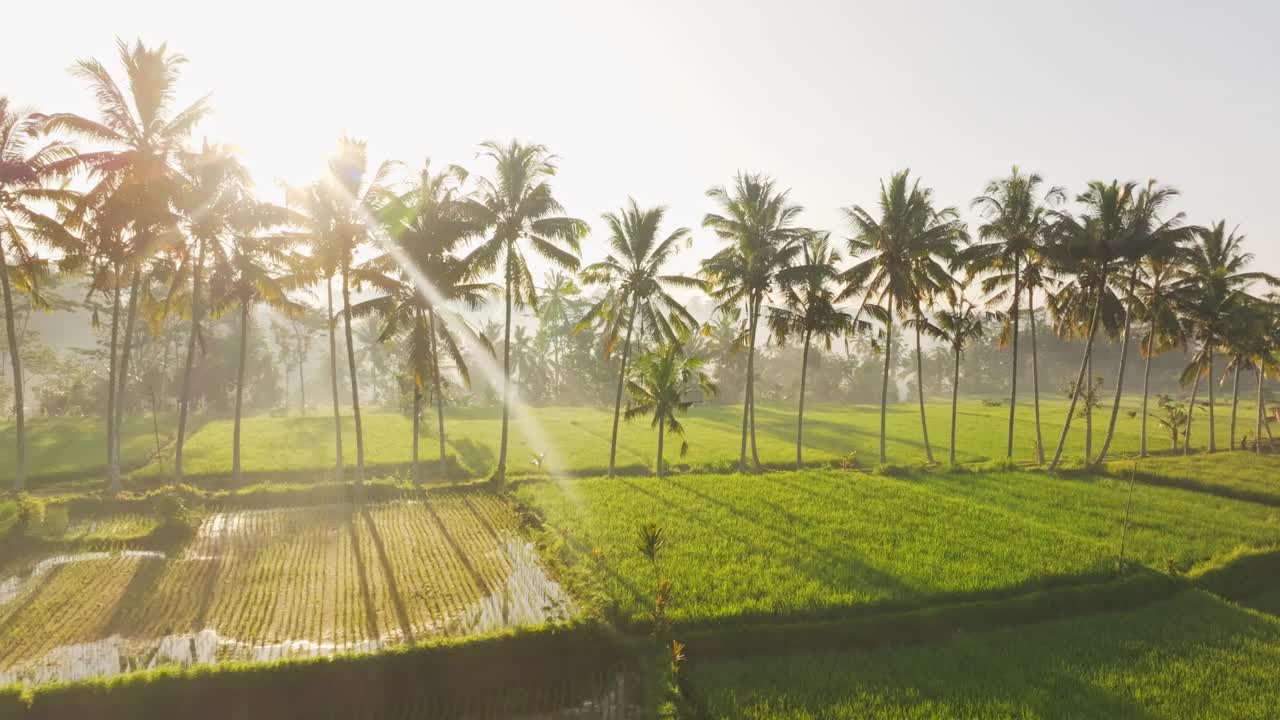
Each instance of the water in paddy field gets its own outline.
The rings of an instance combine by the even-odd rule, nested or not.
[[[532,546],[514,533],[499,529],[483,553],[490,567],[500,568],[506,579],[490,583],[484,595],[474,596],[446,622],[416,616],[408,630],[399,626],[376,637],[347,636],[342,639],[322,637],[242,638],[221,635],[214,619],[209,627],[151,637],[131,637],[123,633],[53,648],[37,658],[10,658],[8,667],[0,666],[0,685],[16,682],[34,684],[102,677],[165,666],[185,666],[231,660],[261,662],[353,652],[372,652],[413,639],[443,635],[465,635],[570,618],[576,609],[563,588],[546,575]],[[195,538],[181,557],[169,558],[158,552],[130,551],[55,555],[38,560],[23,574],[0,579],[0,617],[14,615],[38,593],[54,568],[85,562],[127,558],[160,563],[210,563],[222,568],[238,559],[253,558],[268,543],[284,543],[306,531],[315,536],[341,536],[337,519],[352,514],[350,505],[296,510],[213,513],[204,520]],[[430,512],[422,503],[402,502],[368,507],[369,513],[409,514]],[[332,586],[327,591],[311,590],[310,602],[319,603],[322,592],[332,592]]]

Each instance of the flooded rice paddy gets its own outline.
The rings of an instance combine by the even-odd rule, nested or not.
[[[441,495],[425,501],[212,513],[204,519],[193,541],[173,557],[157,552],[132,550],[56,555],[37,559],[0,580],[0,683],[69,681],[171,665],[184,666],[229,660],[262,661],[366,651],[443,635],[464,635],[567,618],[575,611],[571,599],[543,570],[534,549],[518,534],[518,519],[505,499],[483,494]]]

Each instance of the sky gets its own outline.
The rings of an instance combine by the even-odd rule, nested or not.
[[[744,169],[772,174],[806,210],[803,224],[846,236],[841,207],[875,204],[880,179],[906,167],[973,223],[968,201],[1015,163],[1076,194],[1090,179],[1159,180],[1183,191],[1175,206],[1197,225],[1224,218],[1247,235],[1259,269],[1280,273],[1280,218],[1268,189],[1280,164],[1280,46],[1275,40],[1280,3],[1260,2],[774,2],[564,1],[334,4],[268,1],[203,3],[66,0],[55,6],[25,2],[3,8],[6,42],[0,45],[0,92],[42,111],[95,112],[91,94],[67,71],[76,58],[97,57],[120,74],[114,38],[163,43],[188,57],[179,88],[183,101],[211,92],[215,113],[192,138],[237,144],[268,200],[278,193],[276,181],[304,182],[317,176],[341,134],[368,140],[371,159],[462,164],[475,173],[490,170],[475,154],[479,141],[516,138],[543,143],[559,156],[558,194],[570,213],[593,224],[583,259],[604,256],[602,212],[620,208],[631,195],[643,205],[669,205],[668,228],[693,227],[694,243],[675,269],[690,271],[719,244],[699,223],[712,206],[704,192]]]

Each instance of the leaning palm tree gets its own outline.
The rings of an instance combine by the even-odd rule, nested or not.
[[[1184,376],[1193,374],[1196,385],[1202,375],[1208,378],[1209,452],[1216,451],[1214,400],[1214,368],[1215,354],[1227,337],[1232,317],[1250,302],[1247,288],[1256,281],[1276,285],[1277,279],[1266,273],[1245,271],[1253,256],[1243,250],[1245,236],[1226,229],[1225,220],[1207,228],[1197,228],[1196,241],[1187,254],[1185,264],[1173,290],[1176,302],[1189,326],[1189,334],[1197,346],[1197,354]],[[1189,448],[1191,418],[1189,416],[1184,443],[1184,452]],[[1192,402],[1193,410],[1195,393],[1193,388]]]
[[[801,241],[809,232],[794,225],[803,207],[790,203],[789,192],[777,189],[773,180],[758,174],[738,173],[732,187],[713,187],[705,194],[720,206],[720,212],[706,214],[702,224],[727,243],[726,247],[702,262],[700,275],[708,283],[710,295],[717,303],[717,311],[722,314],[734,314],[745,311],[747,360],[739,470],[745,472],[747,465],[747,443],[750,438],[753,465],[757,470],[761,467],[756,442],[754,388],[756,340],[762,305],[774,287],[778,272],[789,265],[801,252]]]
[[[406,339],[408,344],[407,359],[413,382],[413,412],[412,469],[415,484],[421,484],[418,446],[422,398],[429,379],[436,408],[441,479],[446,479],[448,471],[440,345],[444,346],[465,386],[471,386],[468,366],[455,336],[457,329],[477,335],[464,320],[437,306],[437,301],[462,302],[472,310],[480,308],[497,288],[490,283],[475,282],[475,269],[464,262],[459,250],[477,229],[466,215],[460,189],[467,176],[464,170],[453,165],[436,174],[428,162],[404,191],[386,204],[377,217],[395,249],[374,258],[355,270],[362,280],[385,294],[354,306],[356,315],[372,309],[385,321],[379,340]],[[430,288],[419,287],[419,283],[430,284]]]
[[[932,197],[932,191],[909,178],[909,170],[903,170],[881,184],[878,219],[856,204],[842,211],[855,233],[848,241],[850,255],[862,258],[841,276],[849,287],[864,288],[868,298],[874,298],[878,303],[867,307],[885,323],[885,360],[881,398],[880,462],[887,463],[886,442],[888,385],[892,358],[892,335],[894,316],[921,321],[927,303],[954,282],[945,265],[954,257],[956,244],[964,235],[964,228],[953,208],[936,209]],[[933,462],[924,412],[919,336],[917,327],[917,379],[920,386],[920,413],[927,460]]]
[[[615,476],[617,442],[624,384],[627,375],[633,335],[639,320],[640,337],[676,346],[699,325],[682,303],[670,295],[669,287],[704,289],[702,281],[687,276],[662,274],[663,266],[675,257],[681,244],[688,241],[688,228],[678,228],[663,238],[659,231],[667,209],[661,206],[642,210],[632,198],[619,212],[604,213],[602,217],[609,229],[610,254],[603,260],[583,268],[580,277],[585,285],[606,285],[608,289],[604,296],[591,307],[574,329],[579,333],[594,324],[603,325],[603,357],[608,360],[621,341],[621,360],[617,385],[610,446],[609,477]]]
[[[954,354],[954,368],[952,382],[952,396],[949,465],[956,466],[956,428],[961,359],[965,346],[982,339],[985,335],[985,325],[990,316],[964,297],[965,287],[960,283],[947,289],[948,307],[935,313],[931,323],[925,325],[923,329],[932,337],[948,344]]]
[[[512,306],[529,304],[537,311],[537,293],[526,257],[528,250],[561,268],[575,270],[579,267],[580,240],[587,232],[587,224],[581,220],[564,215],[564,209],[554,195],[549,181],[556,171],[555,157],[541,144],[526,144],[513,140],[505,145],[492,141],[481,144],[481,155],[495,163],[495,178],[481,178],[476,196],[467,203],[470,218],[486,230],[488,237],[467,258],[468,264],[488,273],[502,267],[505,309],[503,353],[504,387],[499,461],[493,478],[496,483],[504,482],[507,463],[511,391],[511,358]]]
[[[1167,260],[1180,256],[1185,243],[1190,239],[1195,228],[1183,225],[1184,213],[1177,213],[1167,218],[1161,218],[1170,200],[1179,194],[1176,190],[1152,180],[1135,197],[1126,220],[1121,242],[1116,247],[1116,259],[1130,268],[1128,275],[1120,280],[1120,290],[1126,301],[1114,400],[1104,442],[1095,462],[1104,462],[1111,444],[1120,410],[1132,323],[1136,308],[1133,298],[1138,275],[1144,262],[1152,259]]]
[[[35,243],[43,243],[63,252],[74,252],[78,242],[61,224],[46,214],[46,206],[69,206],[76,201],[75,193],[55,183],[60,179],[55,164],[74,156],[74,151],[67,143],[41,141],[42,119],[27,108],[11,108],[8,97],[0,96],[0,286],[13,381],[16,448],[13,483],[15,491],[23,491],[27,469],[23,372],[13,301],[14,286],[29,297],[34,307],[44,304],[38,289],[38,281],[47,263],[36,253]]]
[[[627,421],[644,416],[652,416],[651,426],[658,430],[656,471],[659,478],[665,476],[664,451],[665,436],[668,431],[682,439],[680,453],[682,457],[687,454],[688,448],[683,426],[676,417],[677,413],[684,413],[699,400],[690,399],[696,391],[702,399],[714,396],[716,387],[702,370],[702,359],[685,357],[678,345],[667,345],[638,357],[632,369],[632,378],[628,383],[630,398],[625,414]]]
[[[265,306],[292,318],[301,317],[306,307],[290,299],[286,293],[304,285],[307,274],[294,272],[302,263],[288,251],[293,239],[288,236],[262,234],[262,231],[282,223],[283,211],[270,205],[249,201],[231,221],[229,247],[217,242],[211,246],[210,315],[216,316],[234,308],[239,310],[239,344],[234,403],[232,473],[237,483],[241,478],[241,427],[244,385],[252,310],[258,306]]]
[[[799,335],[802,340],[802,354],[796,444],[796,469],[803,468],[803,426],[808,362],[812,340],[817,337],[830,352],[834,338],[853,331],[853,317],[836,306],[833,284],[840,274],[837,268],[841,260],[839,253],[830,246],[829,233],[815,233],[805,239],[799,264],[780,270],[778,276],[784,302],[781,306],[770,307],[767,321],[771,333],[779,346],[785,345],[792,336]]]
[[[982,195],[972,201],[971,206],[988,220],[977,229],[980,241],[964,249],[958,258],[971,272],[985,274],[982,289],[991,304],[1009,303],[1007,337],[1011,339],[1012,351],[1007,449],[1007,457],[1013,457],[1017,383],[1020,305],[1022,294],[1026,291],[1033,346],[1033,368],[1038,366],[1034,344],[1034,291],[1040,281],[1042,264],[1040,254],[1049,219],[1049,208],[1065,201],[1065,189],[1051,186],[1042,196],[1038,192],[1044,181],[1037,173],[1024,174],[1014,165],[1008,177],[990,181]],[[1038,372],[1033,371],[1035,402],[1036,440],[1040,463],[1044,463],[1039,413]]]
[[[181,185],[179,156],[191,131],[210,111],[206,96],[180,110],[174,107],[175,88],[185,57],[169,52],[165,44],[154,48],[118,41],[118,53],[127,78],[126,92],[97,59],[78,60],[72,73],[87,82],[99,102],[99,122],[70,113],[49,116],[46,129],[79,136],[97,147],[58,163],[62,172],[85,171],[91,180],[72,216],[72,223],[83,224],[90,211],[100,220],[107,218],[120,225],[113,229],[99,228],[98,235],[117,236],[128,226],[128,251],[117,257],[118,272],[112,277],[129,277],[129,299],[123,346],[116,371],[109,373],[108,430],[108,477],[112,490],[120,490],[119,447],[129,358],[145,262],[167,240],[176,221],[172,210]],[[111,366],[117,365],[113,345]]]

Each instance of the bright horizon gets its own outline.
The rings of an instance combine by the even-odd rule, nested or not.
[[[191,61],[181,71],[180,104],[210,92],[215,112],[191,137],[238,145],[263,197],[279,200],[276,181],[305,182],[319,175],[338,137],[345,134],[368,141],[371,165],[393,158],[417,169],[425,158],[489,172],[474,155],[479,141],[514,138],[546,144],[561,159],[556,189],[568,212],[592,224],[584,261],[603,256],[601,215],[634,196],[643,205],[669,205],[667,231],[687,225],[696,239],[674,269],[692,270],[719,242],[700,226],[707,187],[728,183],[737,170],[766,172],[806,208],[804,224],[847,236],[839,209],[852,204],[875,205],[880,178],[907,167],[974,225],[968,201],[1015,163],[1076,195],[1090,179],[1159,180],[1183,191],[1175,206],[1195,225],[1225,219],[1249,237],[1257,269],[1280,273],[1280,222],[1264,189],[1280,159],[1280,91],[1274,77],[1280,54],[1269,34],[1280,18],[1277,7],[1259,1],[1213,7],[1190,3],[1077,3],[1069,14],[1013,3],[990,3],[980,10],[946,7],[805,2],[741,11],[741,3],[609,3],[571,2],[399,7],[365,2],[350,14],[292,13],[272,3],[227,2],[216,16],[180,17],[166,3],[132,2],[123,7],[76,1],[59,9],[76,22],[59,30],[54,43],[34,30],[47,21],[47,8],[29,3],[5,9],[16,41],[0,46],[4,91],[18,105],[97,116],[92,95],[67,69],[78,57],[97,57],[120,79],[115,38],[165,44]]]

